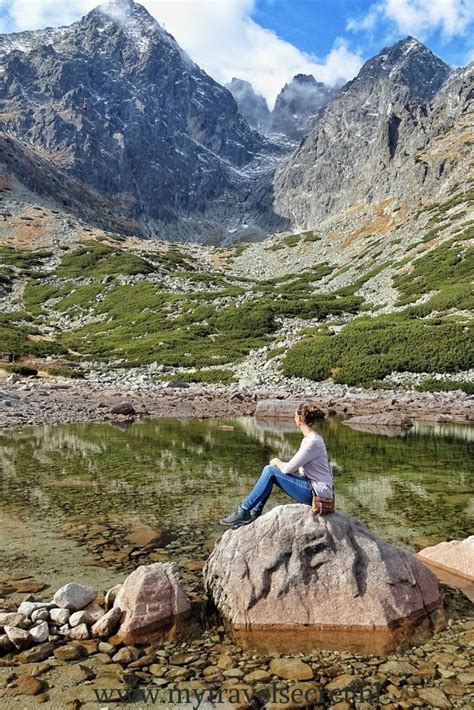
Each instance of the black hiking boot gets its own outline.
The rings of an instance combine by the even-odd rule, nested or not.
[[[263,510],[262,508],[258,509],[257,508],[253,508],[250,512],[251,520],[252,522],[258,518],[262,514]]]
[[[233,527],[239,527],[250,523],[254,520],[251,516],[251,512],[239,506],[234,512],[223,518],[219,521],[223,525]]]

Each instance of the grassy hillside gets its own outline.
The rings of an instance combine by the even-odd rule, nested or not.
[[[238,245],[228,250],[186,246],[135,244],[132,249],[121,237],[104,236],[46,250],[0,246],[0,297],[5,305],[0,321],[0,350],[14,354],[20,364],[28,364],[60,374],[87,374],[86,362],[106,363],[111,367],[144,367],[156,362],[170,371],[153,377],[176,377],[193,382],[233,382],[236,367],[259,350],[288,377],[366,386],[387,386],[383,379],[395,373],[461,373],[473,367],[474,358],[471,315],[474,304],[472,281],[474,270],[473,245],[474,227],[467,210],[473,193],[457,187],[445,201],[426,206],[402,226],[395,226],[387,238],[372,232],[354,253],[337,245],[329,255],[323,244],[333,244],[327,235],[312,232],[283,236],[258,245]],[[265,265],[270,253],[280,266],[272,278],[256,278],[251,268],[260,259]],[[446,383],[425,377],[424,388],[472,387],[462,381]],[[378,302],[377,289],[386,289],[392,300]],[[299,257],[302,265],[295,271],[294,265]]]

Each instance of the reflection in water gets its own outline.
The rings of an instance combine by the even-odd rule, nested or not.
[[[81,424],[37,427],[0,434],[2,490],[0,496],[3,507],[15,506],[29,516],[47,516],[53,521],[62,522],[72,515],[92,521],[131,520],[158,524],[177,530],[193,524],[203,538],[220,529],[214,522],[235,505],[247,493],[261,469],[274,454],[288,459],[300,443],[300,435],[290,422],[267,422],[246,417],[233,420],[190,420],[166,419],[136,423],[124,430],[108,424]],[[404,437],[390,438],[341,426],[341,418],[335,417],[318,424],[317,428],[325,438],[330,458],[341,471],[335,476],[338,507],[361,519],[375,532],[390,541],[415,549],[436,540],[465,537],[474,530],[472,450],[473,427],[452,424],[435,427],[417,425]],[[271,500],[272,505],[289,501],[280,491]],[[221,430],[223,424],[234,428]]]
[[[461,425],[451,422],[430,425],[420,422],[414,422],[413,431],[417,433],[434,436],[434,437],[441,436],[449,436],[462,439],[469,442],[474,442],[474,427],[467,425]]]

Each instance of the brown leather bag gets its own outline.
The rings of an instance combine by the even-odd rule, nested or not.
[[[333,498],[323,498],[315,494],[310,481],[306,475],[305,477],[308,483],[313,494],[312,501],[312,513],[319,515],[323,515],[330,514],[335,512],[335,497],[333,494]]]
[[[313,493],[312,504],[312,509],[313,513],[320,515],[324,515],[336,512],[335,511],[335,499],[334,497],[330,499],[320,497],[314,494]]]

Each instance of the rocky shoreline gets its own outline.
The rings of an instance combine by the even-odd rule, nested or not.
[[[474,398],[462,392],[423,393],[399,390],[369,390],[341,385],[322,384],[302,390],[295,389],[239,388],[220,385],[188,385],[179,382],[163,384],[136,385],[104,384],[88,381],[19,379],[15,377],[0,381],[0,428],[5,429],[25,426],[80,422],[119,422],[166,417],[186,417],[207,418],[248,416],[255,414],[258,401],[269,399],[283,400],[310,399],[329,414],[358,415],[374,415],[390,412],[409,417],[414,420],[433,424],[448,422],[472,423],[474,419]]]
[[[168,708],[197,708],[209,710],[222,698],[217,707],[273,710],[306,707],[317,707],[341,710],[379,708],[402,710],[414,708],[470,708],[474,700],[474,619],[468,602],[459,591],[443,587],[444,606],[448,621],[445,629],[436,633],[426,642],[389,655],[339,650],[316,649],[309,652],[272,654],[239,648],[212,609],[206,608],[200,563],[187,551],[183,555],[170,545],[165,546],[179,566],[184,587],[191,601],[191,614],[184,634],[176,638],[142,644],[97,631],[78,633],[80,617],[73,622],[74,608],[89,603],[89,610],[97,603],[106,608],[115,603],[117,588],[100,587],[96,602],[90,603],[93,592],[79,603],[70,604],[71,584],[54,593],[32,578],[17,574],[10,578],[10,585],[21,590],[22,605],[18,608],[18,594],[7,594],[2,603],[4,614],[15,614],[19,609],[27,615],[22,626],[40,628],[47,615],[57,618],[63,608],[72,608],[62,634],[23,650],[9,652],[0,659],[0,695],[3,708],[30,709],[39,705],[67,710],[91,710],[120,702],[139,705],[154,704]],[[202,546],[193,553],[204,558],[211,550]],[[140,559],[141,564],[152,561],[149,553]],[[89,584],[93,577],[92,569],[83,583]],[[36,610],[48,606],[48,613]],[[41,599],[43,604],[30,604]]]

